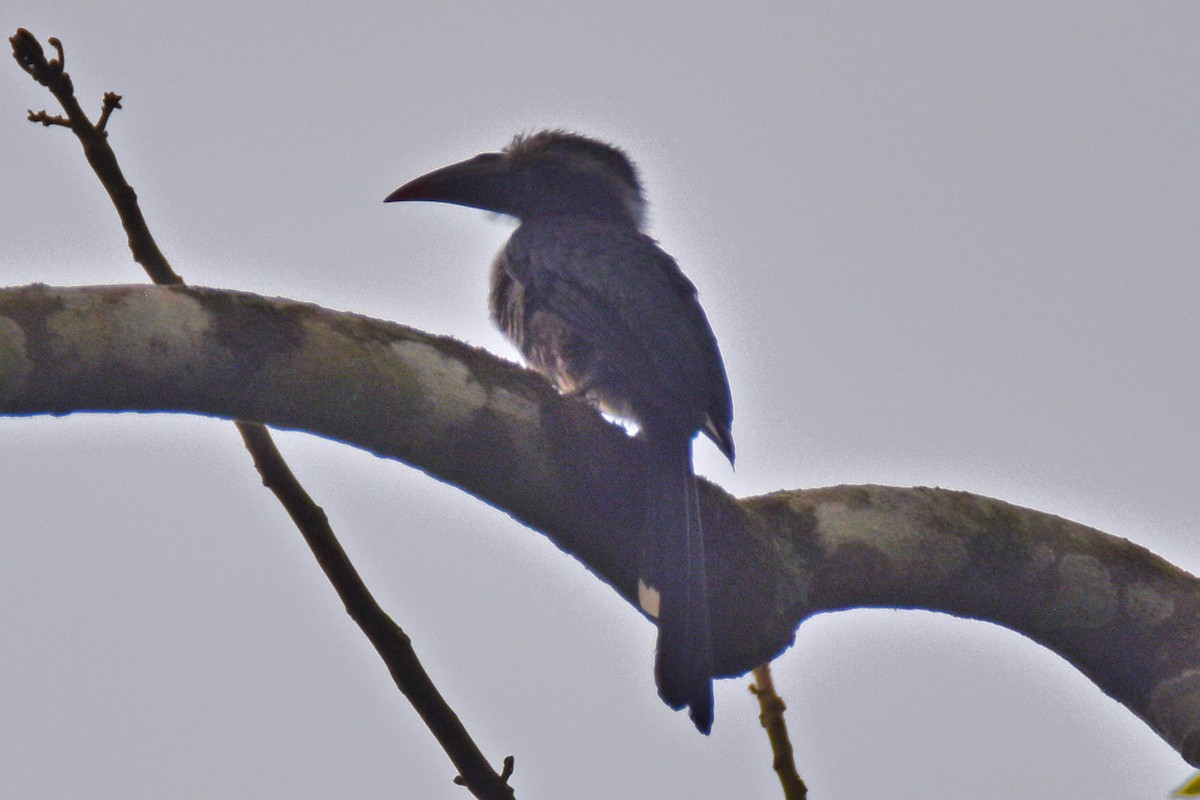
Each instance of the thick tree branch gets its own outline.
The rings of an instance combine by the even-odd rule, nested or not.
[[[506,757],[502,774],[492,768],[422,666],[408,636],[376,602],[337,539],[322,508],[308,494],[289,467],[264,425],[239,419],[234,422],[264,482],[288,512],[350,615],[382,657],[398,687],[421,717],[460,773],[455,780],[469,789],[476,797],[501,800],[515,796],[507,781],[513,770],[513,756]],[[160,250],[141,211],[136,193],[124,176],[104,131],[113,111],[121,108],[121,95],[106,91],[99,120],[93,125],[74,95],[73,83],[65,69],[65,54],[61,42],[52,36],[49,40],[58,57],[48,60],[38,40],[28,31],[20,27],[10,39],[15,61],[36,81],[49,89],[66,113],[66,117],[30,111],[29,119],[46,127],[61,126],[70,129],[80,141],[87,159],[114,204],[134,260],[141,265],[156,285],[180,285],[184,283]]]
[[[38,286],[0,291],[0,414],[59,414],[80,411],[169,411],[252,419],[278,427],[304,430],[403,461],[472,493],[545,534],[636,605],[636,537],[643,458],[638,444],[577,400],[560,397],[539,377],[464,344],[388,323],[287,301],[197,288],[106,287],[62,290]],[[716,671],[725,676],[743,673],[775,656],[791,642],[798,623],[816,613],[856,607],[920,608],[994,622],[1024,634],[1057,652],[1150,725],[1192,764],[1200,764],[1200,581],[1137,545],[1061,518],[963,492],[866,486],[782,492],[739,501],[705,483],[701,491],[710,571]]]

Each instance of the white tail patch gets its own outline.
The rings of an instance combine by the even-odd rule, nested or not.
[[[659,617],[661,596],[659,591],[645,583],[643,580],[639,579],[638,586],[638,602],[642,609],[653,618],[658,619]]]

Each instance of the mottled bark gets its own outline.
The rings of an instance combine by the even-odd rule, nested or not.
[[[0,291],[0,413],[11,415],[105,411],[183,412],[242,419],[315,433],[410,463],[487,501],[549,537],[636,605],[637,533],[643,456],[639,445],[578,400],[558,396],[541,378],[472,347],[396,325],[283,300],[194,288],[114,287],[59,289],[37,286]],[[704,482],[701,490],[709,564],[716,671],[723,675],[743,674],[789,645],[799,623],[814,613],[857,607],[922,608],[1000,624],[1030,637],[1066,658],[1105,691],[1143,719],[1193,764],[1200,764],[1200,582],[1138,545],[1060,518],[963,492],[866,486],[791,491],[738,500]]]

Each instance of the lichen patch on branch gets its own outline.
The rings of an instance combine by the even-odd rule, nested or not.
[[[203,339],[211,324],[209,313],[195,298],[182,293],[164,292],[147,289],[143,291],[123,291],[113,294],[62,293],[60,308],[46,319],[46,329],[62,342],[70,342],[74,358],[89,363],[118,351],[125,363],[147,365],[191,358],[203,350]],[[112,313],[98,313],[100,306],[109,306]]]
[[[967,566],[970,556],[965,541],[942,536],[935,543],[923,530],[908,524],[905,517],[899,516],[892,510],[869,504],[852,507],[836,501],[825,501],[815,505],[818,527],[833,549],[849,544],[869,547],[877,551],[889,561],[893,570],[911,575],[945,576],[954,574]]]
[[[0,403],[13,393],[17,393],[33,368],[26,350],[26,337],[23,328],[13,320],[0,315]]]
[[[424,393],[431,401],[431,410],[435,410],[437,419],[443,420],[447,429],[459,429],[469,422],[487,404],[488,398],[485,390],[462,361],[448,357],[433,345],[417,341],[402,340],[392,343],[391,348],[402,363],[415,366],[423,384],[437,390]],[[454,402],[438,402],[438,398],[454,397]]]
[[[1119,593],[1108,568],[1096,556],[1074,553],[1063,556],[1056,566],[1057,585],[1051,594],[1048,603],[1043,607],[1042,620],[1045,624],[1055,627],[1093,629],[1102,627],[1110,623],[1119,609]]]
[[[1175,612],[1175,604],[1172,599],[1150,584],[1138,582],[1126,587],[1123,603],[1127,614],[1139,624],[1148,627],[1154,627],[1168,620]]]

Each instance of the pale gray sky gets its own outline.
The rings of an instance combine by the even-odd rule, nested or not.
[[[735,403],[736,473],[707,445],[698,446],[698,469],[738,495],[842,482],[962,487],[1078,520],[1145,545],[1192,572],[1199,570],[1200,334],[1200,5],[1192,3],[754,3],[703,12],[686,3],[339,4],[11,1],[0,15],[6,36],[18,26],[65,41],[68,67],[89,110],[107,89],[126,96],[109,131],[163,248],[189,282],[289,296],[456,335],[512,357],[485,315],[486,268],[508,227],[485,214],[442,206],[384,206],[381,198],[405,180],[542,126],[569,127],[622,144],[640,165],[649,193],[652,230],[698,285],[727,362]],[[231,425],[192,417],[81,417],[0,421],[0,774],[11,797],[461,797],[449,765],[342,610],[283,513],[259,483]],[[777,798],[778,790],[745,679],[718,683],[715,733],[706,740],[656,700],[652,678],[653,627],[573,561],[496,511],[407,467],[291,433],[280,443],[389,611],[405,626],[442,690],[495,761],[515,753],[518,797]],[[860,611],[811,619],[776,667],[802,772],[815,800],[942,797],[1165,798],[1192,770],[1148,728],[1057,657],[1005,629],[916,612]],[[23,122],[24,109],[48,107],[50,97],[6,59],[0,67],[0,258],[4,284],[142,282],[111,208],[70,135]]]

